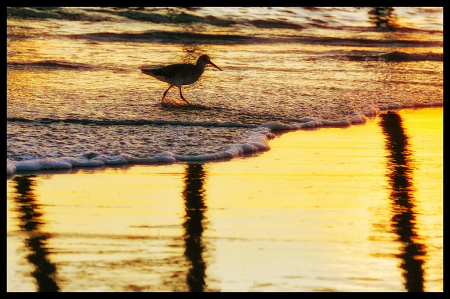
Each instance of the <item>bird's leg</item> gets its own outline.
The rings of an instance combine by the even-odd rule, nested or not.
[[[181,98],[189,105],[192,105],[183,97],[181,89],[181,86],[177,87],[179,88]]]
[[[174,86],[172,85],[170,85],[168,89],[164,92],[161,102],[162,104],[163,102],[165,97],[170,88]]]

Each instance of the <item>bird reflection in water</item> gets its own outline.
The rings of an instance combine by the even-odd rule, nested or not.
[[[204,215],[206,208],[204,201],[204,189],[203,187],[205,174],[202,164],[187,164],[186,170],[184,195],[185,207],[185,221],[183,224],[185,231],[184,235],[185,247],[185,257],[189,265],[189,268],[186,281],[190,292],[200,292],[204,290],[205,286],[205,274],[206,266],[202,256],[205,249],[202,239],[202,235],[204,230],[204,221],[206,217]]]
[[[380,115],[381,119],[380,124],[386,137],[386,148],[388,151],[388,179],[391,186],[391,210],[393,215],[391,225],[398,236],[398,241],[401,242],[402,251],[398,257],[402,259],[401,266],[404,271],[403,275],[405,279],[405,287],[407,291],[416,292],[424,291],[424,272],[422,267],[423,263],[421,256],[425,256],[425,247],[420,243],[416,232],[417,228],[415,227],[416,219],[412,181],[411,153],[408,147],[408,138],[403,129],[401,116],[394,112],[390,112]]]
[[[43,224],[40,211],[40,206],[37,202],[33,190],[33,188],[36,184],[34,176],[17,176],[13,179],[15,182],[15,188],[17,191],[17,195],[15,198],[18,208],[21,229],[28,234],[28,238],[24,242],[31,252],[27,257],[28,261],[35,266],[35,270],[31,274],[36,280],[39,292],[44,292],[59,291],[59,288],[55,280],[56,267],[48,261],[47,256],[48,254],[46,244],[48,237],[45,233],[41,231],[41,227]]]

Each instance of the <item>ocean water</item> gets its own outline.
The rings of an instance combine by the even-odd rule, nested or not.
[[[362,124],[384,111],[443,105],[443,8],[394,8],[390,14],[376,13],[370,8],[110,8],[8,8],[7,29],[7,174],[24,171],[96,166],[108,164],[169,162],[226,159],[270,149],[270,140],[279,131]],[[161,66],[176,63],[194,63],[201,54],[207,54],[223,71],[208,66],[199,81],[183,88],[183,94],[192,105],[187,107],[180,98],[176,87],[170,90],[163,104],[161,98],[168,85],[140,72],[143,66]]]

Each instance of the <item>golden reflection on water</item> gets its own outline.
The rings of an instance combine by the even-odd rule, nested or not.
[[[237,159],[222,163],[119,167],[101,171],[73,170],[76,174],[17,176],[7,182],[8,290],[38,290],[193,291],[230,290],[235,291],[262,290],[293,291],[443,291],[442,108],[386,113],[364,125],[344,129],[336,128],[288,133],[271,141],[272,150],[253,158]]]

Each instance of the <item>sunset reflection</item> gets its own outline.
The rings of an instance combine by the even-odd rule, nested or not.
[[[45,281],[64,291],[87,290],[108,291],[197,291],[226,290],[351,291],[437,291],[443,289],[442,184],[442,143],[429,141],[442,139],[442,108],[385,113],[362,126],[291,132],[271,140],[271,150],[255,157],[237,159],[226,162],[201,164],[141,165],[85,170],[73,170],[73,174],[49,174],[24,177],[19,175],[8,181],[8,243],[13,247],[21,232],[25,232],[27,254],[15,251],[8,251],[8,283],[17,289],[30,290],[34,284],[27,279],[32,272],[36,288]]]
[[[7,291],[160,292],[261,291],[292,292],[403,292],[443,291],[443,7],[11,7],[7,7]],[[195,63],[201,55],[208,55],[223,71],[210,69],[197,81],[180,79],[197,77],[179,63]],[[153,69],[174,64],[158,81],[142,73],[141,69]],[[167,104],[160,102],[168,81],[181,88],[167,93]],[[190,106],[176,105],[182,86]]]

